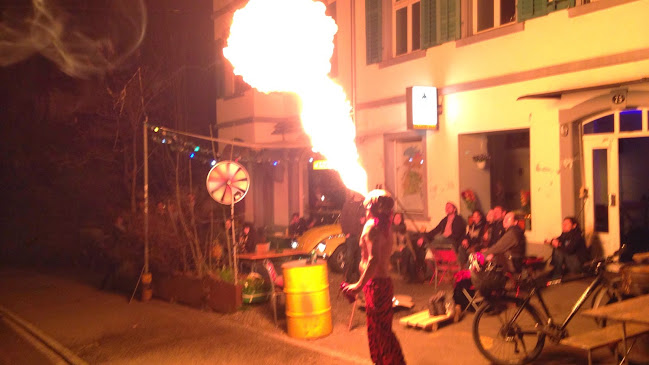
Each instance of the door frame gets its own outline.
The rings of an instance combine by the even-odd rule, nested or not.
[[[642,130],[627,132],[620,132],[619,115],[625,110],[609,110],[583,120],[580,124],[582,167],[582,179],[586,192],[583,203],[584,211],[584,233],[591,244],[597,241],[601,243],[602,252],[604,256],[611,255],[620,248],[621,240],[620,205],[621,207],[619,180],[620,173],[619,168],[619,141],[622,139],[644,137],[649,137],[649,112],[646,107],[628,108],[628,110],[642,110]],[[595,232],[594,221],[595,209],[594,204],[593,157],[592,151],[599,149],[607,149],[607,190],[608,222],[609,228],[608,232]],[[614,130],[610,133],[592,134],[584,135],[583,127],[590,122],[611,114],[614,114]]]

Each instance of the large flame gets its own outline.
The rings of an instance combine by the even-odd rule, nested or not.
[[[330,61],[334,48],[333,40],[337,27],[333,19],[325,14],[326,9],[323,3],[310,0],[250,0],[245,7],[235,12],[224,54],[234,67],[234,74],[241,75],[248,84],[262,92],[292,92],[297,94],[301,101],[301,119],[305,131],[310,138],[313,148],[326,157],[333,168],[338,171],[344,184],[350,189],[367,195],[367,174],[360,164],[355,141],[355,128],[350,113],[351,107],[342,88],[327,76],[331,68]]]

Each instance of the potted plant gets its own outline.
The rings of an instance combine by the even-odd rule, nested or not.
[[[490,156],[486,153],[482,153],[477,155],[473,156],[473,159],[476,164],[478,168],[482,169],[486,168],[486,163],[490,160]]]
[[[475,210],[476,204],[476,197],[474,192],[470,189],[465,190],[461,192],[461,197],[466,205],[468,209],[470,214],[472,214],[473,210]]]
[[[243,284],[242,293],[243,303],[249,304],[261,302],[266,301],[270,298],[270,286],[259,273],[255,272],[251,272],[245,280]]]

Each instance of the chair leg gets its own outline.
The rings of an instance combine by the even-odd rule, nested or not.
[[[272,293],[271,298],[271,304],[273,311],[274,318],[274,322],[276,327],[278,326],[277,317],[277,297],[276,293]]]
[[[449,269],[444,269],[438,279],[437,285],[440,285],[442,281],[445,277],[448,270]]]

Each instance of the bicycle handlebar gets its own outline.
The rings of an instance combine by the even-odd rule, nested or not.
[[[588,272],[593,272],[597,275],[601,270],[601,268],[606,266],[616,261],[619,257],[621,251],[626,247],[624,243],[620,248],[620,249],[616,251],[611,255],[607,257],[599,259],[592,260],[587,262],[582,265],[582,268],[588,270]]]

